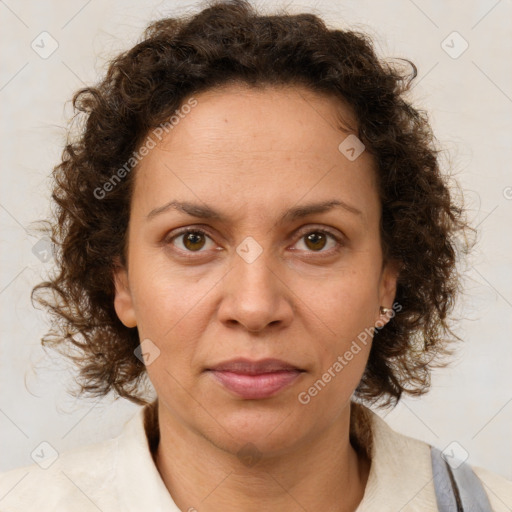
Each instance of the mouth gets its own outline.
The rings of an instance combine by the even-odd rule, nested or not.
[[[206,369],[222,386],[233,394],[244,399],[262,399],[274,396],[295,382],[305,370],[284,361],[276,359],[266,359],[259,361],[253,361],[246,359],[237,359],[221,363]]]

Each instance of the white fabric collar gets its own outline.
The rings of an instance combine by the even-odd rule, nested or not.
[[[125,425],[121,434],[118,439],[117,459],[115,464],[120,505],[122,510],[129,512],[139,512],[143,510],[149,510],[157,512],[180,512],[167,489],[153,460],[150,450],[144,426],[145,411],[149,406],[140,409]]]
[[[429,445],[393,431],[380,416],[368,409],[371,417],[371,427],[373,440],[371,453],[372,463],[363,499],[356,512],[381,512],[385,510],[436,510],[436,505],[432,477]],[[142,408],[126,423],[118,440],[117,458],[114,465],[119,496],[124,511],[137,512],[144,510],[168,512],[180,512],[167,489],[152,458],[144,425],[145,411],[149,406]]]

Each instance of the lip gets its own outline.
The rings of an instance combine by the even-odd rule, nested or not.
[[[276,359],[267,359],[256,361],[240,358],[221,363],[211,368],[208,368],[208,372],[221,384],[228,390],[240,397],[246,399],[262,399],[271,397],[277,394],[282,390],[291,385],[300,375],[304,370],[284,361]]]

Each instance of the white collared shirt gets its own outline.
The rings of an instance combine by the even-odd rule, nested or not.
[[[0,512],[180,512],[167,489],[153,460],[144,425],[146,406],[140,409],[126,424],[118,437],[88,446],[78,448],[62,453],[50,467],[43,469],[35,464],[0,474]],[[431,463],[430,446],[426,443],[395,432],[375,413],[368,410],[371,418],[372,447],[371,452],[371,467],[363,499],[355,512],[431,512],[437,510]],[[477,467],[472,468],[482,482],[494,512],[512,512],[512,483],[498,475]],[[191,503],[189,510],[200,509],[200,505]]]

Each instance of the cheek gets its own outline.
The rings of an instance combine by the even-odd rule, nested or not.
[[[181,396],[184,386],[188,389],[194,386],[194,375],[198,372],[197,354],[212,317],[214,305],[213,301],[222,273],[214,272],[204,273],[199,277],[193,268],[179,268],[175,265],[171,266],[164,258],[152,258],[148,256],[138,258],[144,265],[134,265],[133,280],[135,284],[136,313],[140,340],[149,339],[158,347],[159,354],[153,363],[146,367],[150,379],[158,392],[170,393],[174,396]]]
[[[376,308],[378,308],[378,275],[361,253],[357,264],[347,265],[315,286],[310,283],[303,290],[304,295],[309,297],[306,303],[310,306],[312,313],[311,318],[316,326],[311,332],[315,343],[315,357],[318,365],[303,389],[313,402],[326,404],[330,402],[340,404],[349,399],[358,384],[365,369],[371,347]],[[375,262],[373,268],[379,268]]]
[[[378,276],[371,266],[346,265],[345,267],[332,273],[324,279],[315,283],[303,282],[298,294],[324,324],[331,334],[341,340],[346,341],[353,338],[366,328],[374,325],[376,308],[378,307]]]
[[[369,337],[366,344],[359,341],[339,345],[339,350],[333,350],[332,354],[324,360],[320,370],[311,375],[298,390],[297,399],[300,405],[309,409],[309,416],[316,418],[330,418],[334,420],[349,402],[355,390],[359,383],[367,363],[371,343]]]
[[[153,272],[149,268],[137,290],[137,314],[140,340],[149,338],[158,347],[159,356],[152,364],[147,366],[147,372],[158,393],[164,392],[180,398],[184,387],[188,389],[193,386],[194,358],[202,336],[207,327],[209,315],[206,309],[208,302],[207,290],[212,287],[204,283],[198,284],[175,275],[171,278],[165,272]],[[186,400],[186,392],[182,398]]]
[[[361,313],[361,307],[367,307],[365,300],[358,304],[351,302],[340,302],[338,306],[329,308],[328,314],[324,317],[330,328],[330,336],[326,339],[317,339],[315,350],[317,364],[315,369],[303,385],[298,396],[299,402],[303,404],[309,403],[313,407],[315,416],[329,416],[336,417],[344,404],[348,403],[364,372],[371,348],[373,332],[371,327],[373,323],[369,321],[370,315]]]
[[[175,265],[170,265],[168,260],[162,256],[155,259],[155,255],[141,255],[138,260],[133,262],[133,274],[135,306],[139,329],[147,337],[153,336],[162,340],[176,336],[184,337],[191,334],[190,329],[199,331],[201,326],[199,322],[209,296],[218,280],[213,273],[197,275],[192,268],[180,268]]]

